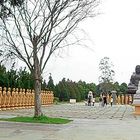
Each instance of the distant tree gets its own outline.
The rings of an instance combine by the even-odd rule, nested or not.
[[[96,90],[96,85],[92,83],[88,83],[87,85],[87,83],[82,81],[76,82],[74,82],[71,80],[63,78],[62,81],[61,81],[55,86],[56,98],[57,96],[60,100],[61,101],[66,100],[64,101],[68,101],[71,98],[73,98],[77,100],[78,101],[84,100],[86,97],[89,90],[92,90],[94,93]]]
[[[100,95],[102,91],[99,83],[96,87],[96,95],[99,96],[100,96]]]
[[[64,77],[61,82],[60,80],[59,82],[55,87],[55,96],[59,98],[60,101],[64,101],[68,100],[68,96],[66,95],[68,95],[65,83],[66,83],[66,81]]]
[[[128,88],[126,83],[122,83],[120,86],[120,92],[124,94],[126,93],[127,89]]]
[[[32,89],[33,89],[33,84],[34,84],[31,73],[26,70],[26,66],[24,69],[21,67],[18,72],[18,80],[17,78],[18,82],[18,88]]]
[[[42,89],[43,90],[50,90],[47,88],[47,84],[45,79],[42,83],[42,87],[41,85]]]
[[[76,97],[76,101],[79,102],[82,100],[80,91],[77,86],[77,83],[75,86]]]
[[[7,81],[7,86],[5,87],[15,88],[17,85],[17,81],[18,77],[17,72],[16,70],[10,69],[11,70],[7,72],[7,79],[6,77]]]
[[[72,81],[68,79],[67,78],[66,84],[67,88],[67,92],[69,96],[69,98],[76,98],[76,94],[74,85]]]
[[[83,87],[83,82],[80,80],[77,84],[81,97],[81,100],[84,100],[86,97],[86,93],[84,85]]]
[[[90,90],[95,93],[96,91],[96,84],[94,83],[89,83],[85,84],[87,85],[88,92]]]
[[[79,90],[78,86],[76,82],[72,82],[71,85],[72,83],[73,93],[74,97],[72,97],[76,99],[76,101],[80,101],[81,99],[80,91]]]
[[[78,83],[78,85],[80,88],[80,90],[83,95],[83,99],[85,99],[85,97],[86,97],[89,90],[86,82],[85,81],[81,81],[81,79]]]
[[[104,82],[103,83],[99,83],[99,87],[100,89],[99,90],[100,92],[109,93],[114,89],[114,86],[112,82],[107,82],[109,83],[105,82],[107,83]]]
[[[110,57],[105,57],[102,59],[101,60],[99,64],[99,69],[101,73],[101,75],[99,77],[99,82],[102,83],[106,83],[113,82],[113,78],[115,74],[114,70],[113,69],[113,65],[109,58]]]
[[[49,80],[47,86],[48,89],[52,91],[54,91],[55,88],[54,83],[50,72]]]
[[[113,85],[113,91],[114,89],[117,93],[118,95],[120,91],[120,86],[118,82],[115,82]]]
[[[6,82],[7,84],[7,79],[6,76],[7,76],[6,73],[7,75],[5,66],[0,64],[0,86],[3,87],[7,85]]]
[[[64,77],[63,80],[59,82],[57,88],[58,88],[59,96],[59,100],[62,101],[68,101],[69,99],[69,93],[66,85],[66,81]]]
[[[113,65],[109,58],[110,57],[105,57],[102,59],[101,60],[99,64],[99,69],[101,73],[101,75],[99,77],[99,81],[101,90],[104,92],[109,92],[111,90],[111,86],[113,81],[113,76],[114,78],[115,73],[113,69]]]
[[[58,98],[60,97],[60,92],[59,85],[57,83],[55,86],[55,97],[59,97]],[[59,98],[59,100],[60,100],[60,99]]]

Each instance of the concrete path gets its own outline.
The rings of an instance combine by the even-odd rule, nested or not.
[[[137,116],[133,115],[134,108],[133,106],[125,105],[116,105],[112,107],[108,105],[108,106],[103,108],[101,107],[97,104],[93,107],[94,106],[85,106],[83,102],[82,104],[66,104],[56,105],[45,107],[43,107],[43,111],[47,116],[54,117],[59,117],[68,118],[74,120],[74,121],[68,124],[59,125],[39,124],[22,123],[6,122],[0,122],[0,140],[55,140],[86,140],[90,139],[97,140],[140,140],[140,116]],[[21,109],[23,110],[4,111],[0,111],[0,117],[10,117],[22,115],[27,116],[33,115],[34,110],[32,109]]]

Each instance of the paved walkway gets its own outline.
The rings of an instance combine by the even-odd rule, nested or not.
[[[47,116],[54,117],[60,117],[73,119],[74,121],[68,124],[59,125],[39,124],[22,123],[6,122],[0,122],[0,140],[31,140],[29,139],[38,140],[85,140],[89,139],[100,140],[139,140],[140,138],[140,116],[137,116],[133,115],[134,110],[134,106],[124,105],[116,105],[112,107],[108,105],[108,106],[103,108],[101,107],[97,104],[93,107],[94,106],[86,106],[82,103],[83,104],[66,104],[56,105],[45,107],[43,107],[43,111]],[[30,115],[32,116],[34,111],[33,109],[21,109],[23,110],[4,111],[0,111],[0,117],[9,117],[23,115],[25,116]]]

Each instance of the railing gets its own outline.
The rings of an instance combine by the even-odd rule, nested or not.
[[[0,110],[6,110],[22,108],[29,108],[34,107],[34,90],[30,90],[28,88],[27,90],[23,89],[19,88],[21,89],[15,88],[17,89],[13,88],[11,91],[11,88],[8,88],[8,90],[5,86],[4,88],[0,87]],[[41,93],[41,104],[43,105],[47,105],[52,104],[54,99],[54,95],[52,91],[44,91],[44,89]]]

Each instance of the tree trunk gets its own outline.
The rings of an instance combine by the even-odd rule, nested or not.
[[[37,79],[35,79],[34,88],[35,92],[34,101],[35,105],[35,109],[34,116],[37,117],[41,116],[42,115],[41,104],[41,80]],[[37,75],[36,75],[37,77],[39,76]]]
[[[34,83],[35,97],[34,95],[35,99],[34,97],[35,110],[34,115],[36,117],[38,117],[44,114],[42,114],[41,105],[41,72],[38,58],[37,53],[37,47],[36,42],[35,40],[34,44],[35,42],[33,51],[34,63],[34,67],[33,71]]]

